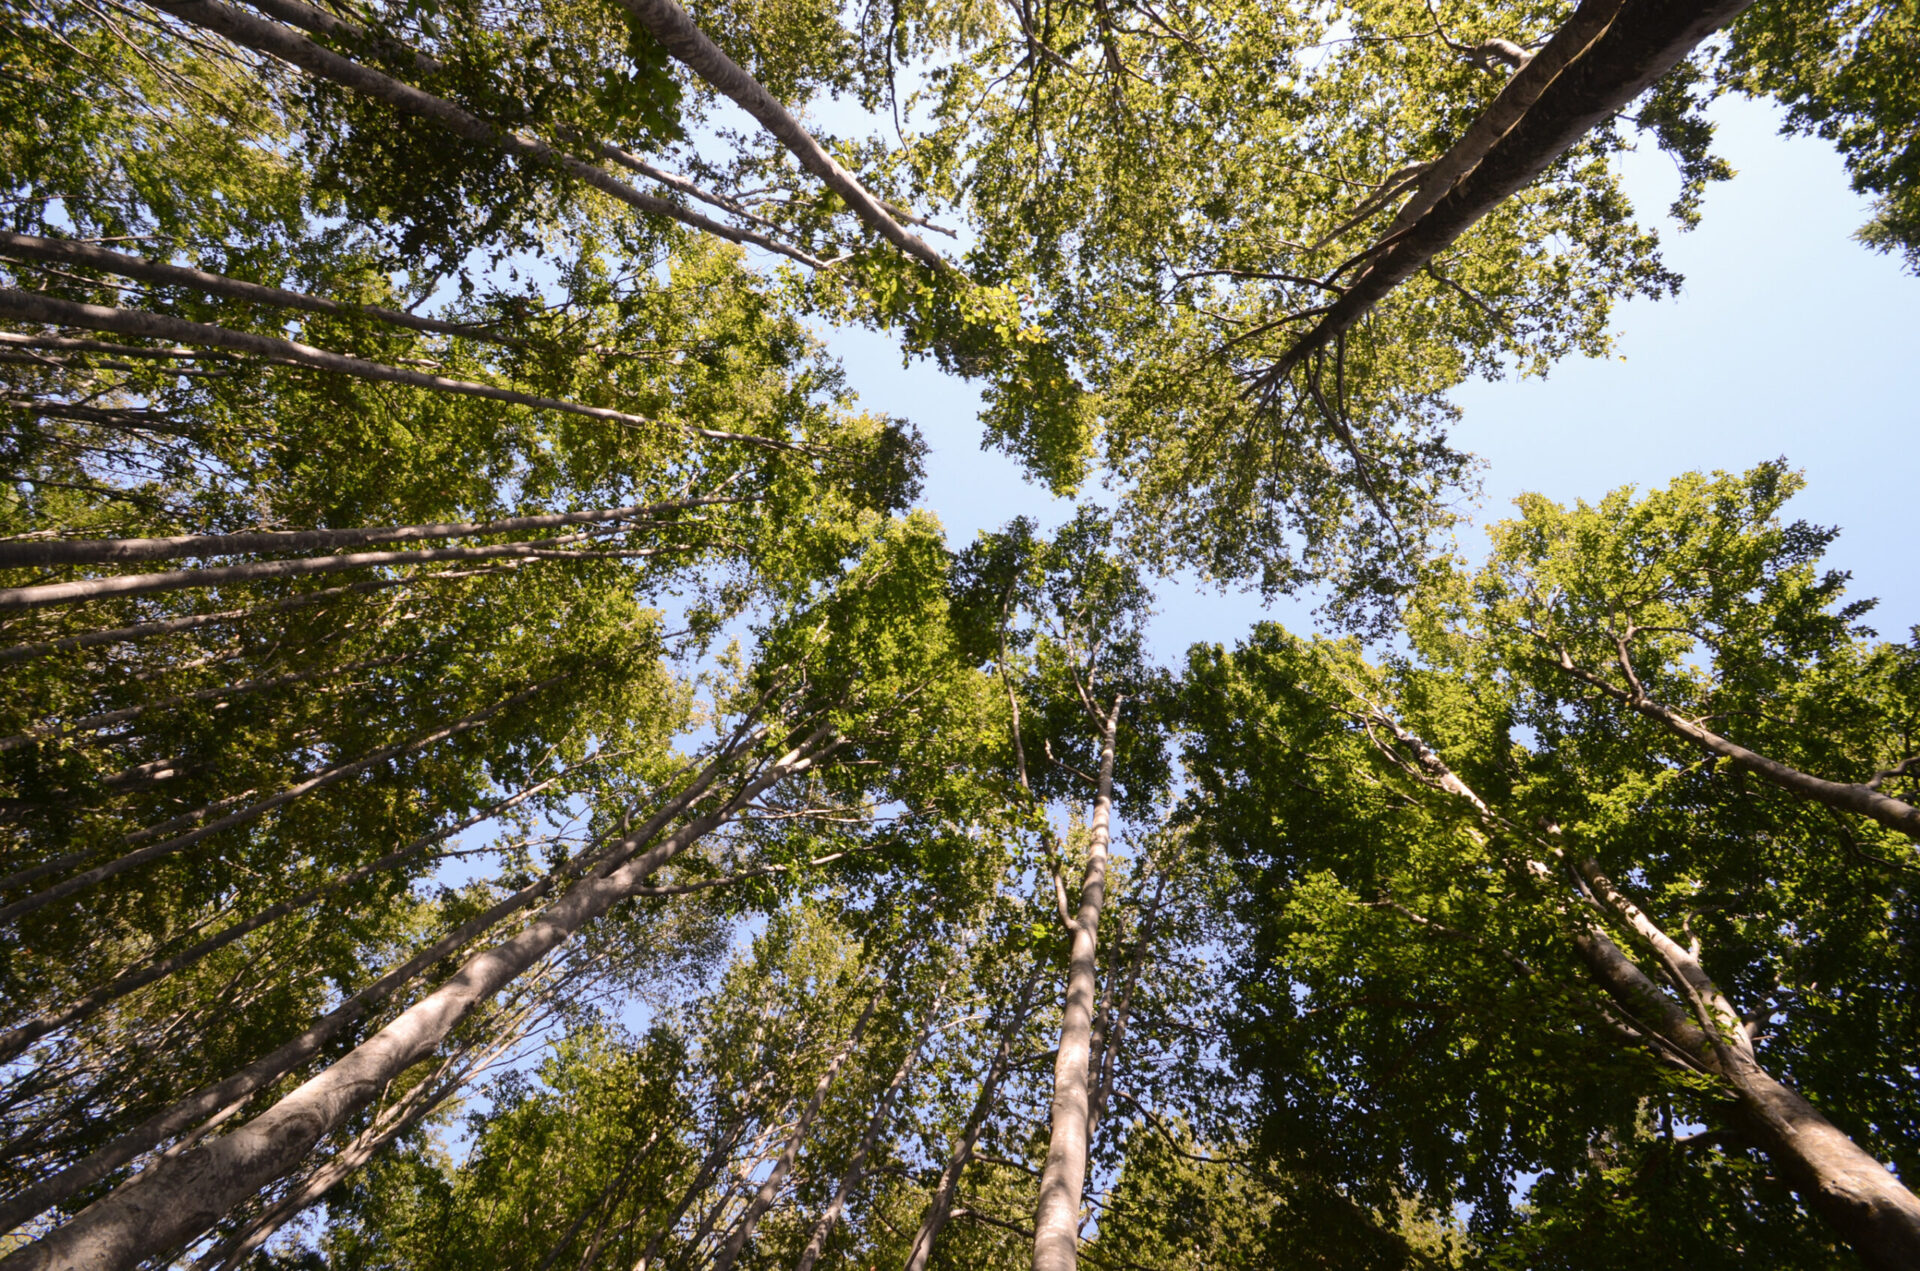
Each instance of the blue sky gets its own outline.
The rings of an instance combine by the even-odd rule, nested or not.
[[[1717,147],[1739,174],[1709,191],[1700,229],[1682,233],[1663,217],[1678,182],[1669,159],[1655,151],[1625,158],[1624,176],[1644,219],[1659,219],[1668,263],[1687,278],[1677,299],[1628,303],[1616,313],[1616,357],[1561,363],[1548,378],[1468,384],[1454,394],[1464,413],[1454,439],[1488,461],[1477,523],[1505,517],[1516,494],[1536,490],[1560,501],[1594,499],[1622,484],[1658,485],[1689,469],[1742,469],[1783,454],[1810,483],[1789,513],[1844,529],[1830,562],[1855,574],[1853,593],[1882,599],[1873,621],[1884,636],[1901,639],[1920,618],[1920,578],[1914,548],[1920,465],[1912,444],[1920,417],[1920,279],[1902,272],[1897,258],[1871,253],[1852,238],[1867,216],[1866,202],[1849,189],[1838,157],[1822,141],[1778,136],[1779,114],[1768,104],[1727,98],[1716,105]],[[1054,519],[1066,511],[1000,455],[980,451],[976,390],[922,362],[903,369],[897,348],[883,335],[837,330],[830,341],[866,407],[914,419],[933,447],[925,502],[940,514],[955,546],[1021,512]],[[1285,599],[1267,610],[1256,599],[1177,580],[1162,584],[1153,637],[1160,657],[1174,660],[1195,640],[1231,641],[1264,615],[1303,630],[1312,623],[1307,602]],[[1469,527],[1460,543],[1471,559],[1480,554],[1479,530]]]

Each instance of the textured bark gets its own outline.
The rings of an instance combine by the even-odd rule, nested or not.
[[[910,1076],[935,1025],[941,998],[937,995],[930,1004],[925,1022],[882,1095],[828,1205],[810,1233],[809,1240],[795,1266],[795,1271],[811,1271],[824,1251],[825,1242],[839,1218],[851,1193],[864,1176],[867,1162],[875,1144],[891,1118],[894,1103]]]
[[[491,521],[355,528],[249,532],[145,538],[19,540],[0,543],[0,568],[44,567],[278,552],[326,551],[373,544],[422,541],[544,530],[633,519],[647,519],[659,513],[738,502],[728,497],[671,500],[606,509],[504,518]]]
[[[239,565],[125,574],[0,590],[0,611],[83,603],[113,597],[248,584],[368,568],[442,562],[517,559],[645,558],[682,548],[672,546],[641,549],[581,549],[570,546],[584,541],[578,534],[538,540],[474,547],[431,548],[246,562]]]
[[[349,762],[328,767],[279,792],[173,838],[128,852],[113,860],[0,908],[0,923],[10,923],[25,915],[159,858],[187,848],[216,833],[249,822],[296,799],[379,765],[481,727],[502,711],[529,698],[566,677],[556,676],[526,687],[490,707],[421,736],[376,751]]]
[[[935,1242],[952,1215],[958,1185],[995,1102],[1010,1061],[1014,1041],[1029,1017],[1032,995],[1040,973],[1040,964],[1036,962],[1004,1027],[977,1096],[941,1174],[910,1250],[904,1271],[926,1271]]]
[[[296,1169],[322,1139],[377,1097],[392,1080],[429,1056],[471,1013],[628,895],[631,889],[781,779],[808,769],[824,735],[818,733],[767,766],[722,806],[690,822],[616,868],[595,872],[571,887],[517,935],[470,958],[451,979],[244,1126],[183,1153],[157,1161],[56,1230],[0,1261],[5,1271],[50,1271],[54,1268],[127,1271],[198,1236],[238,1204]]]
[[[471,325],[437,320],[387,308],[350,304],[233,278],[190,267],[178,266],[115,252],[94,244],[62,239],[51,239],[0,230],[0,253],[20,258],[98,268],[129,278],[165,286],[180,286],[257,304],[323,314],[371,318],[380,322],[426,333],[445,334],[512,347],[522,347],[525,342],[500,336]]]
[[[1088,1150],[1089,1078],[1092,1014],[1097,989],[1098,923],[1105,896],[1112,801],[1111,797],[1115,736],[1121,702],[1117,697],[1104,723],[1096,796],[1089,834],[1089,856],[1078,913],[1072,926],[1068,981],[1054,1075],[1048,1153],[1042,1174],[1036,1208],[1033,1271],[1072,1271],[1077,1262],[1079,1221]]]
[[[839,1073],[856,1048],[883,995],[882,989],[873,994],[842,1046],[838,1049],[817,1081],[810,1100],[797,1118],[768,1176],[760,1185],[739,1221],[735,1225],[714,1261],[713,1271],[731,1271],[762,1217],[773,1205],[781,1188],[792,1172],[807,1135]]]
[[[725,224],[636,189],[595,165],[563,152],[538,137],[491,123],[447,101],[330,51],[281,25],[263,20],[218,0],[147,0],[154,7],[238,44],[277,57],[314,75],[433,122],[467,140],[494,147],[523,160],[562,171],[636,210],[665,217],[738,244],[758,246],[813,268],[823,267],[823,262],[778,240]]]
[[[620,0],[624,7],[677,59],[754,118],[790,151],[801,164],[841,197],[862,222],[902,251],[941,273],[953,273],[953,266],[923,240],[904,229],[850,173],[846,172],[768,91],[707,38],[674,0]]]
[[[1372,307],[1495,207],[1527,184],[1597,124],[1612,115],[1679,63],[1692,49],[1739,14],[1752,0],[1623,0],[1597,37],[1586,37],[1590,21],[1582,18],[1567,46],[1586,38],[1590,41],[1560,67],[1548,62],[1537,76],[1533,67],[1546,61],[1545,52],[1514,78],[1533,97],[1506,128],[1499,128],[1511,110],[1497,98],[1487,132],[1499,131],[1478,154],[1472,144],[1464,145],[1461,166],[1467,169],[1422,214],[1375,246],[1372,264],[1337,298],[1312,329],[1297,340],[1262,378],[1276,384],[1307,358],[1357,323]],[[1610,0],[1581,6],[1591,17],[1612,7]]]

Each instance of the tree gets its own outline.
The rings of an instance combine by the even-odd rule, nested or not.
[[[1481,574],[1436,576],[1410,658],[1375,669],[1348,646],[1303,643],[1269,627],[1242,651],[1195,658],[1197,821],[1234,856],[1275,917],[1253,932],[1239,1050],[1266,1083],[1267,1149],[1287,1161],[1330,1142],[1333,1178],[1382,1199],[1396,1189],[1442,1207],[1465,1201],[1490,1258],[1635,1262],[1641,1243],[1604,1254],[1574,1242],[1597,1221],[1699,1246],[1708,1260],[1755,1239],[1819,1266],[1835,1236],[1877,1267],[1907,1260],[1917,1203],[1899,1180],[1914,1142],[1901,1126],[1905,1063],[1866,996],[1854,1016],[1817,1004],[1821,990],[1904,980],[1907,885],[1902,837],[1800,793],[1777,795],[1652,718],[1634,719],[1572,672],[1599,649],[1688,719],[1788,720],[1799,745],[1833,758],[1852,744],[1886,745],[1910,649],[1874,645],[1856,623],[1865,606],[1837,603],[1844,577],[1814,568],[1832,534],[1775,515],[1797,482],[1775,465],[1739,477],[1683,478],[1668,489],[1565,510],[1535,497],[1494,533],[1494,557]],[[1540,1172],[1533,1214],[1512,1207],[1519,1173]],[[1780,1183],[1832,1233],[1803,1228]]]

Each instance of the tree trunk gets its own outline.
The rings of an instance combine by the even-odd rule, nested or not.
[[[715,1259],[712,1271],[731,1271],[762,1216],[771,1208],[787,1178],[791,1174],[808,1131],[819,1112],[839,1072],[858,1044],[884,993],[884,987],[872,995],[845,1042],[835,1054],[818,1080],[809,1102],[796,1120],[768,1177],[763,1181]]]
[[[954,274],[953,266],[921,239],[905,230],[852,175],[844,170],[769,92],[709,39],[674,0],[620,0],[624,7],[671,55],[752,116],[793,154],[800,164],[840,196],[862,222],[900,250],[941,274]]]
[[[934,1243],[951,1216],[958,1184],[995,1102],[1000,1084],[1009,1065],[1014,1040],[1028,1019],[1032,995],[1040,974],[1040,963],[1036,960],[1005,1027],[1001,1030],[996,1050],[966,1121],[938,1181],[926,1213],[912,1243],[904,1271],[926,1271]]]
[[[927,1019],[881,1097],[829,1204],[816,1223],[795,1267],[795,1271],[811,1271],[823,1252],[825,1242],[838,1219],[852,1191],[864,1175],[866,1163],[879,1136],[890,1120],[895,1099],[909,1078],[936,1023],[941,996],[937,994],[929,1005]]]
[[[365,771],[380,763],[412,753],[485,725],[497,714],[559,682],[564,676],[556,676],[529,686],[486,709],[420,737],[378,750],[348,763],[331,766],[275,794],[173,838],[128,852],[110,861],[0,908],[0,923],[8,923],[73,894],[166,855],[185,849],[220,831],[250,822],[300,797]]]
[[[0,648],[0,666],[47,655],[183,632],[224,621],[242,621],[311,605],[341,596],[437,581],[450,581],[505,572],[521,564],[516,560],[505,565],[472,570],[438,572],[395,579],[384,579],[333,587],[293,596],[262,606],[179,616],[123,627],[86,632],[45,641]]]
[[[322,556],[251,562],[239,565],[116,575],[10,589],[0,589],[0,611],[87,602],[112,597],[236,585],[377,567],[448,561],[468,561],[513,558],[552,559],[643,558],[685,548],[674,546],[639,549],[576,549],[568,546],[585,540],[576,533],[549,539],[475,547],[456,547]]]
[[[1482,152],[1469,155],[1473,164],[1414,221],[1377,245],[1372,263],[1333,303],[1317,324],[1290,347],[1263,379],[1274,384],[1361,319],[1378,302],[1492,210],[1521,189],[1597,124],[1614,114],[1679,63],[1696,46],[1734,18],[1751,0],[1624,0],[1601,32],[1538,90],[1538,94]],[[1603,12],[1614,7],[1614,0],[1590,0],[1586,7]],[[1583,37],[1589,28],[1584,21],[1575,33]]]
[[[334,53],[287,29],[215,0],[149,0],[152,6],[199,27],[216,32],[235,43],[268,54],[397,109],[430,120],[464,139],[499,149],[538,168],[556,168],[635,209],[668,218],[735,243],[756,245],[816,269],[825,263],[779,240],[724,224],[663,199],[641,192],[602,168],[558,150],[538,137],[490,123],[452,103]]]
[[[444,829],[433,832],[323,885],[267,907],[183,950],[132,969],[56,1011],[47,1011],[0,1034],[0,1065],[9,1062],[39,1038],[80,1021],[118,998],[170,975],[276,919],[396,865],[435,844],[444,841],[517,805],[558,781],[558,776],[522,790]]]
[[[649,517],[655,514],[740,501],[722,497],[706,497],[565,513],[523,516],[479,522],[289,531],[270,531],[146,538],[25,540],[0,542],[0,568],[28,568],[280,552],[326,551],[379,543],[408,542],[534,531]]]
[[[1096,798],[1089,833],[1089,858],[1077,917],[1072,926],[1068,981],[1059,1046],[1055,1065],[1048,1152],[1042,1174],[1036,1210],[1033,1271],[1073,1271],[1077,1262],[1080,1210],[1088,1155],[1089,1069],[1092,1014],[1096,993],[1098,920],[1104,902],[1111,814],[1111,794],[1115,737],[1121,700],[1116,698],[1103,727]]]
[[[624,888],[636,884],[778,779],[809,767],[822,737],[816,734],[745,786],[743,792],[622,868],[619,863],[705,794],[732,753],[723,749],[694,781],[642,826],[603,854],[582,856],[484,911],[347,1000],[303,1033],[238,1072],[170,1107],[88,1157],[0,1206],[0,1230],[7,1230],[84,1189],[173,1136],[266,1088],[320,1052],[351,1024],[429,968],[564,882],[567,874],[590,864],[587,876],[518,937],[469,960],[454,979],[244,1128],[241,1133],[150,1167],[41,1241],[0,1261],[6,1271],[61,1266],[68,1259],[126,1267],[198,1234],[195,1222],[210,1223],[263,1186],[292,1170],[319,1136],[378,1093],[366,1072],[401,1072],[419,1057],[410,1046],[449,1031],[468,1011],[621,898]],[[168,1207],[172,1196],[192,1195],[204,1187],[211,1197],[197,1209],[150,1226],[141,1216],[147,1206]]]
[[[126,277],[163,286],[182,286],[251,303],[316,313],[366,318],[416,331],[448,335],[515,348],[525,348],[525,342],[491,333],[471,325],[425,318],[399,310],[351,304],[115,252],[95,244],[42,237],[0,230],[0,252],[18,258],[94,267]]]

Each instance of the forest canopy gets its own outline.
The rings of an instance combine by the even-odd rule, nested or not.
[[[1785,460],[1573,500],[1527,494],[1474,561],[1452,546],[1480,461],[1453,441],[1456,388],[1610,352],[1623,303],[1675,293],[1660,229],[1711,227],[1714,100],[1742,93],[1835,147],[1872,213],[1858,237],[1911,271],[1920,260],[1920,22],[1910,5],[1727,0],[1225,2],[1178,0],[524,0],[0,0],[0,1271],[900,1268],[1575,1268],[1920,1266],[1920,632],[1883,636]],[[923,493],[930,448],[916,421],[866,409],[831,333],[875,332],[929,383],[979,387],[981,441],[1075,510],[954,541]],[[1317,634],[1265,622],[1157,661],[1147,626],[1168,577],[1320,601]],[[1681,174],[1670,208],[1634,206],[1620,157],[1660,149]]]

